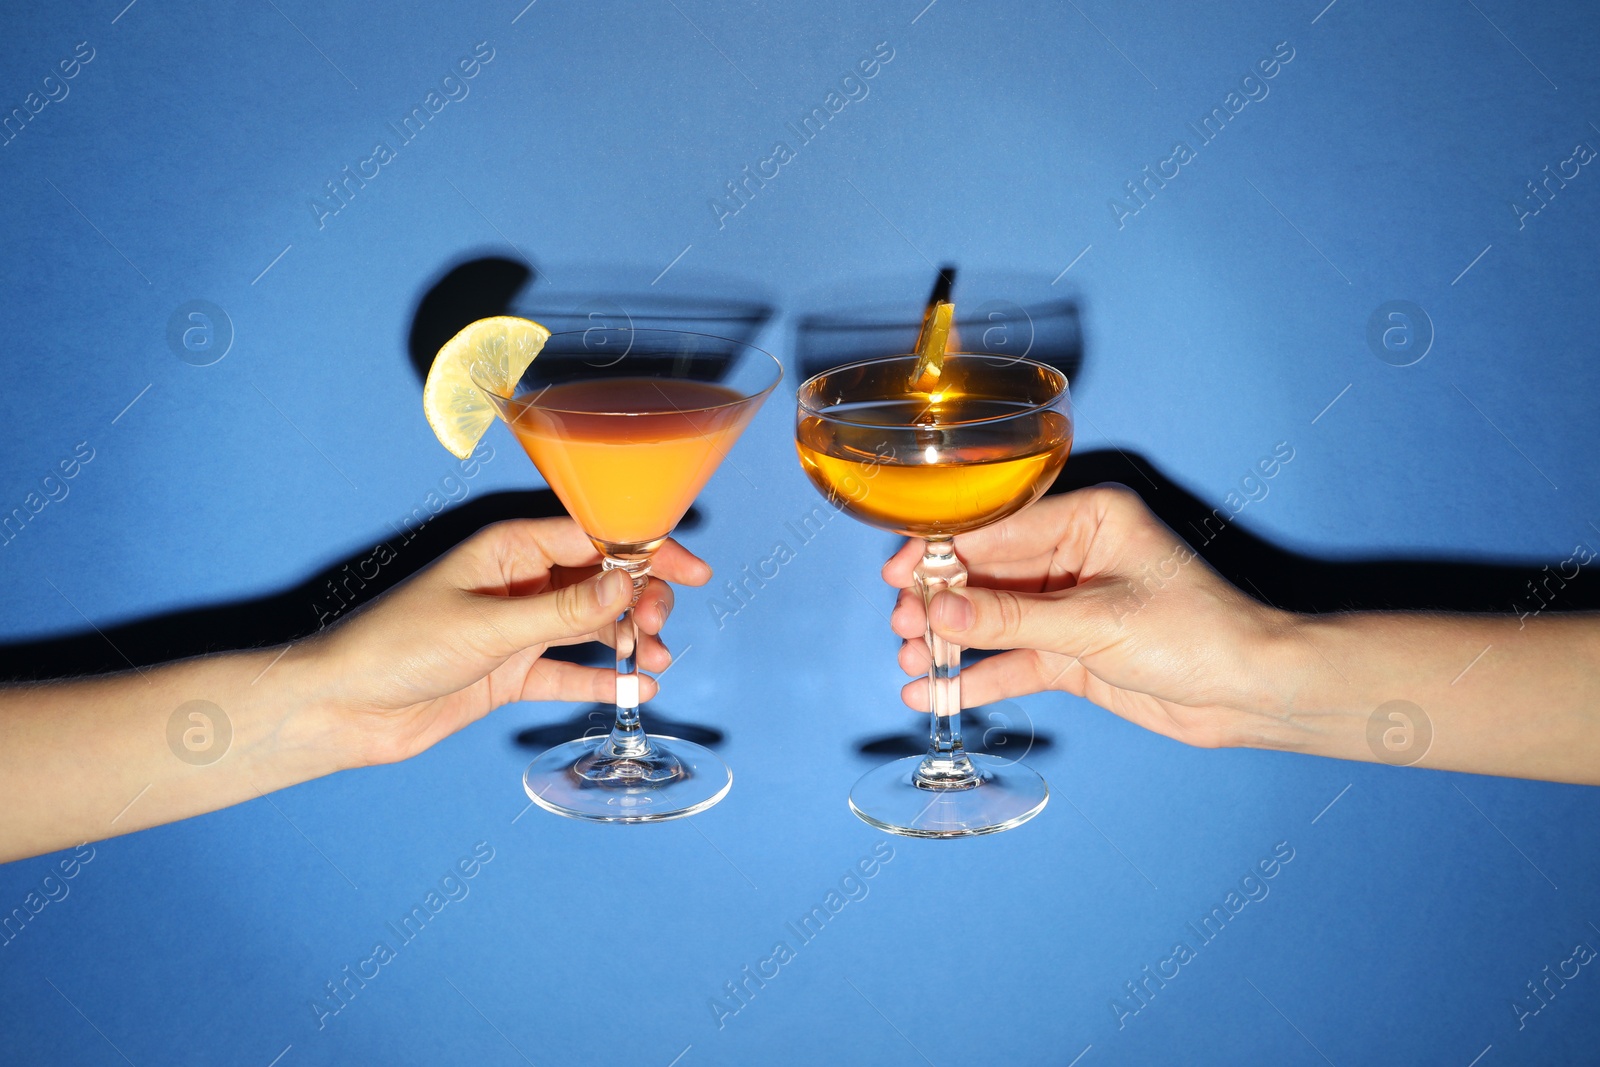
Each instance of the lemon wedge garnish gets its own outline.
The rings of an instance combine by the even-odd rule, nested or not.
[[[440,349],[432,365],[424,387],[423,403],[426,419],[441,444],[459,458],[467,458],[493,421],[496,411],[477,383],[509,398],[516,383],[551,335],[549,330],[536,322],[512,316],[498,316],[477,320],[458,333]]]
[[[930,392],[938,385],[942,372],[942,364],[952,332],[954,305],[948,301],[939,301],[928,309],[918,340],[916,354],[918,358],[914,374],[913,389],[919,392]]]

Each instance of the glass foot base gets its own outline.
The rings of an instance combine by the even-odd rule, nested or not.
[[[599,753],[608,736],[571,741],[543,752],[528,766],[522,781],[530,800],[547,810],[566,817],[593,821],[631,823],[661,821],[693,815],[714,805],[728,793],[732,783],[732,773],[714,753],[699,745],[680,739],[649,735],[649,754],[637,757],[607,757]]]
[[[879,829],[899,835],[934,838],[972,836],[1000,832],[1022,824],[1040,812],[1048,802],[1049,790],[1043,778],[1025,766],[993,756],[971,753],[970,758],[979,774],[979,783],[968,788],[932,789],[916,785],[914,775],[924,756],[907,757],[882,766],[864,775],[852,788],[849,805],[858,817]]]

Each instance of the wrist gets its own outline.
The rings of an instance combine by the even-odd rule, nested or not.
[[[1226,702],[1237,714],[1232,733],[1234,746],[1289,751],[1312,751],[1317,743],[1318,721],[1307,716],[1309,698],[1325,685],[1319,674],[1327,668],[1308,641],[1306,632],[1315,617],[1263,606],[1257,617],[1254,636],[1243,643],[1244,661],[1240,666],[1241,684]]]
[[[1254,695],[1254,733],[1247,745],[1254,747],[1363,760],[1366,719],[1349,653],[1347,616],[1278,612],[1260,658],[1259,685]]]
[[[310,778],[370,764],[353,716],[342,706],[338,697],[338,671],[326,652],[326,643],[313,639],[248,654],[252,679],[251,689],[265,689],[264,702],[273,709],[272,738],[282,757],[304,766]]]

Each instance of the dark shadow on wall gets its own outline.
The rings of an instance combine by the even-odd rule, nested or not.
[[[1511,614],[1539,610],[1590,610],[1600,608],[1600,567],[1564,568],[1571,577],[1561,578],[1561,560],[1490,561],[1478,559],[1376,557],[1330,560],[1278,547],[1250,529],[1252,508],[1266,507],[1265,502],[1247,504],[1235,517],[1223,503],[1210,504],[1172,480],[1145,457],[1113,449],[1074,454],[1050,492],[1061,492],[1109,481],[1123,483],[1139,493],[1154,512],[1219,572],[1243,590],[1281,609],[1306,612],[1357,610],[1430,610]]]
[[[419,527],[394,529],[391,536],[320,571],[286,591],[261,597],[167,613],[106,628],[41,640],[0,644],[0,680],[56,678],[149,666],[203,653],[274,645],[312,634],[417,572],[485,525],[506,519],[559,516],[566,514],[552,493],[542,490],[489,493],[438,514]]]
[[[509,313],[513,300],[529,285],[535,274],[534,268],[524,262],[496,255],[471,257],[448,268],[426,288],[416,303],[408,339],[408,356],[419,381],[424,381],[439,349],[462,328],[479,319]]]

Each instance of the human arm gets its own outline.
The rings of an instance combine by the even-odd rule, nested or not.
[[[1369,720],[1389,701],[1408,701],[1421,709],[1431,727],[1431,744],[1415,761],[1419,766],[1600,785],[1600,615],[1575,613],[1522,620],[1509,616],[1379,612],[1303,615],[1280,611],[1250,598],[1226,582],[1123,486],[1102,486],[1049,498],[994,526],[958,537],[955,546],[972,573],[967,590],[934,598],[934,631],[966,647],[1008,650],[962,670],[963,702],[967,707],[1050,688],[1072,692],[1162,735],[1203,747],[1248,746],[1376,762],[1389,751],[1368,741]],[[909,585],[920,547],[912,541],[885,564],[884,579],[902,590],[891,624],[905,642],[900,665],[913,675],[926,672],[925,611]],[[926,709],[925,678],[908,683],[902,694],[911,707]]]
[[[598,575],[598,553],[572,522],[562,519],[506,521],[486,528],[387,593],[320,633],[287,646],[204,656],[135,672],[0,688],[0,863],[200,814],[335,771],[407,759],[505,703],[518,700],[610,700],[614,672],[540,657],[549,646],[599,639],[628,602],[632,585],[623,574]],[[671,658],[657,636],[673,602],[670,586],[653,578],[636,605],[642,668],[662,671]],[[704,585],[711,568],[671,540],[656,553],[653,570],[665,580]],[[220,747],[185,760],[182,733]],[[179,715],[178,738],[169,737],[169,722],[191,700],[202,720]],[[654,681],[641,677],[642,697],[654,693]]]

